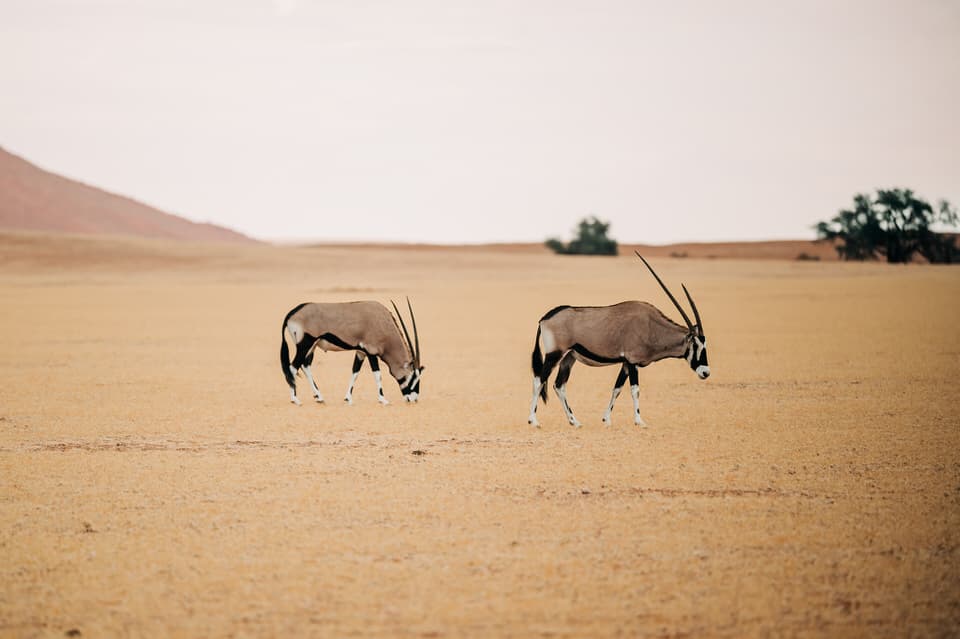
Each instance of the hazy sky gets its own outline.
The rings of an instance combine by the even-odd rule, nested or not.
[[[622,241],[652,242],[813,237],[811,225],[850,203],[855,192],[893,186],[910,186],[929,199],[960,199],[960,0],[636,1],[429,1],[389,2],[282,0],[0,0],[0,146],[51,170],[193,219],[218,223],[264,239],[355,239],[450,242],[539,241],[550,235],[566,235],[578,219],[591,213],[612,221],[612,234]]]

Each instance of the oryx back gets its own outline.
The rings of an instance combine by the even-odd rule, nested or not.
[[[345,303],[311,303],[303,305],[286,320],[286,327],[290,336],[297,345],[307,339],[317,340],[317,346],[325,350],[362,350],[371,355],[383,355],[392,350],[403,348],[402,340],[393,317],[383,305],[371,300]]]
[[[665,352],[672,352],[686,331],[649,303],[637,301],[626,301],[611,306],[595,307],[565,307],[552,314],[548,313],[540,322],[541,338],[545,352],[573,350],[580,362],[598,366],[622,363],[644,366],[663,357]]]

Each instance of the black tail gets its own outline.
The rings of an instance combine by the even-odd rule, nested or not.
[[[287,382],[290,387],[295,389],[296,384],[294,375],[290,368],[290,364],[289,349],[286,340],[285,332],[287,327],[288,322],[291,316],[305,306],[307,303],[301,303],[288,312],[283,321],[281,329],[281,337],[280,360],[282,371]]]
[[[538,323],[538,327],[535,340],[535,347],[532,356],[532,369],[535,376],[539,378],[543,371],[543,365],[544,363],[540,346],[541,329]],[[548,398],[547,387],[545,380],[540,380],[543,382],[541,388],[540,395],[545,404]]]
[[[290,369],[290,361],[288,345],[285,338],[286,319],[282,325],[281,332],[280,361],[283,374],[288,384],[291,388],[295,388],[295,378]]]

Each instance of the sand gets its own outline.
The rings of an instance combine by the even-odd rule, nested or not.
[[[605,304],[627,299],[648,299],[676,317],[665,297],[635,258],[571,258],[526,251],[185,245],[158,242],[4,235],[0,248],[0,636],[544,636],[950,636],[960,627],[960,435],[958,408],[960,269],[948,267],[658,257],[654,264],[670,286],[685,282],[699,303],[708,339],[712,377],[700,382],[681,359],[661,362],[641,371],[641,409],[649,428],[633,426],[629,394],[620,397],[611,428],[600,423],[617,370],[575,367],[567,390],[583,429],[570,428],[555,397],[540,408],[541,430],[528,426],[529,360],[538,318],[556,304]],[[281,319],[301,300],[399,299],[412,297],[422,336],[425,373],[420,404],[405,405],[393,380],[385,382],[389,406],[378,405],[369,369],[360,377],[351,407],[340,402],[349,379],[351,354],[319,356],[314,370],[328,403],[292,406],[278,364]]]

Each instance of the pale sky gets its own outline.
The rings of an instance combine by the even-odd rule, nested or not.
[[[851,203],[854,193],[882,187],[909,186],[929,200],[960,201],[960,0],[538,1],[511,0],[374,2],[336,0],[0,0],[0,145],[42,167],[198,221],[219,223],[261,239],[461,242],[532,241],[567,235],[578,219],[591,214],[612,221],[612,235],[623,242],[813,238],[812,225]]]

